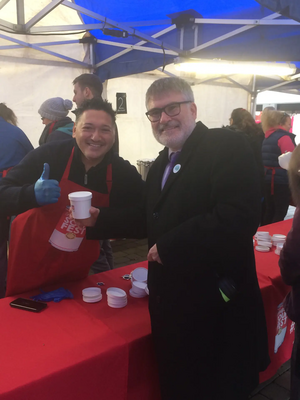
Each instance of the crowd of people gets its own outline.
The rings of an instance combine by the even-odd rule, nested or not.
[[[100,272],[114,267],[109,238],[148,238],[148,263],[149,308],[154,347],[157,360],[162,400],[200,399],[207,400],[245,400],[258,384],[258,375],[269,363],[265,315],[256,273],[252,239],[259,225],[283,220],[290,202],[288,172],[279,166],[278,157],[287,151],[292,152],[293,167],[289,171],[294,199],[299,204],[299,157],[290,129],[291,120],[287,114],[271,109],[263,111],[261,126],[257,124],[250,113],[243,108],[233,109],[228,127],[209,129],[197,119],[197,108],[191,86],[181,78],[162,78],[153,82],[146,93],[146,115],[151,125],[154,137],[164,148],[151,167],[145,184],[134,166],[120,157],[115,112],[110,103],[102,99],[103,84],[94,74],[82,74],[74,80],[75,123],[67,114],[72,108],[72,101],[58,97],[45,100],[38,111],[45,126],[40,138],[38,148],[34,149],[24,133],[16,125],[16,117],[4,103],[0,104],[0,205],[0,297],[15,295],[30,290],[83,278],[90,272]],[[281,269],[285,282],[294,287],[288,303],[290,311],[299,296],[298,271],[293,269],[300,259],[297,243],[300,222],[297,208],[294,223],[294,234],[290,233],[281,256]],[[48,241],[62,221],[83,234],[78,251],[68,252],[54,246]],[[90,219],[75,220],[70,217],[68,193],[88,189],[93,195]],[[289,312],[296,324],[294,382],[300,382],[300,363],[297,351],[300,338],[297,309]],[[9,237],[9,254],[7,266],[7,244]],[[9,235],[9,218],[13,218]],[[230,244],[234,241],[236,245],[233,252]]]

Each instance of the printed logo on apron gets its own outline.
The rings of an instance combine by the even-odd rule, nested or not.
[[[74,219],[70,218],[68,205],[65,210],[62,214],[49,240],[52,246],[58,249],[63,251],[70,252],[77,251],[84,238],[86,229],[85,227],[81,227],[77,225]]]
[[[280,303],[277,308],[277,324],[275,340],[274,353],[277,353],[279,347],[280,347],[284,340],[286,334],[287,328],[287,315],[284,309],[283,304],[284,303]]]

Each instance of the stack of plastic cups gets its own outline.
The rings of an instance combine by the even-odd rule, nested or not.
[[[102,296],[101,289],[97,287],[90,287],[82,290],[83,300],[84,302],[91,303],[99,302],[102,298]]]
[[[133,297],[137,298],[141,298],[147,296],[146,290],[147,284],[144,282],[143,282],[136,281],[132,282],[132,287],[129,291],[130,295]]]
[[[129,291],[129,294],[133,297],[137,298],[141,298],[147,296],[149,293],[147,286],[147,282],[148,270],[145,268],[140,267],[131,272],[131,277],[132,287]]]
[[[115,308],[122,308],[126,306],[127,304],[127,295],[125,291],[119,288],[113,287],[109,288],[108,288],[106,292],[107,296],[107,302],[110,307]]]
[[[286,239],[286,236],[281,234],[274,234],[272,237],[272,241],[274,246],[276,246],[275,254],[280,255],[281,250]]]
[[[255,235],[257,243],[257,246],[254,248],[258,251],[263,252],[269,252],[272,246],[271,235],[270,237],[269,232],[257,231]]]

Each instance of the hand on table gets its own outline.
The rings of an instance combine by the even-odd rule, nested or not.
[[[48,163],[44,163],[43,171],[41,176],[36,182],[34,187],[34,191],[37,203],[41,206],[49,204],[55,203],[59,200],[61,190],[59,186],[59,182],[57,180],[49,179],[50,168]]]
[[[148,261],[154,261],[159,263],[162,264],[162,262],[160,258],[158,253],[156,243],[155,245],[151,247],[148,253],[147,258]]]

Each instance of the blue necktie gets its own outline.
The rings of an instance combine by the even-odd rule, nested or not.
[[[174,152],[170,154],[170,160],[165,169],[163,176],[161,186],[161,188],[162,190],[169,176],[175,165],[177,160],[180,153],[181,152]]]

